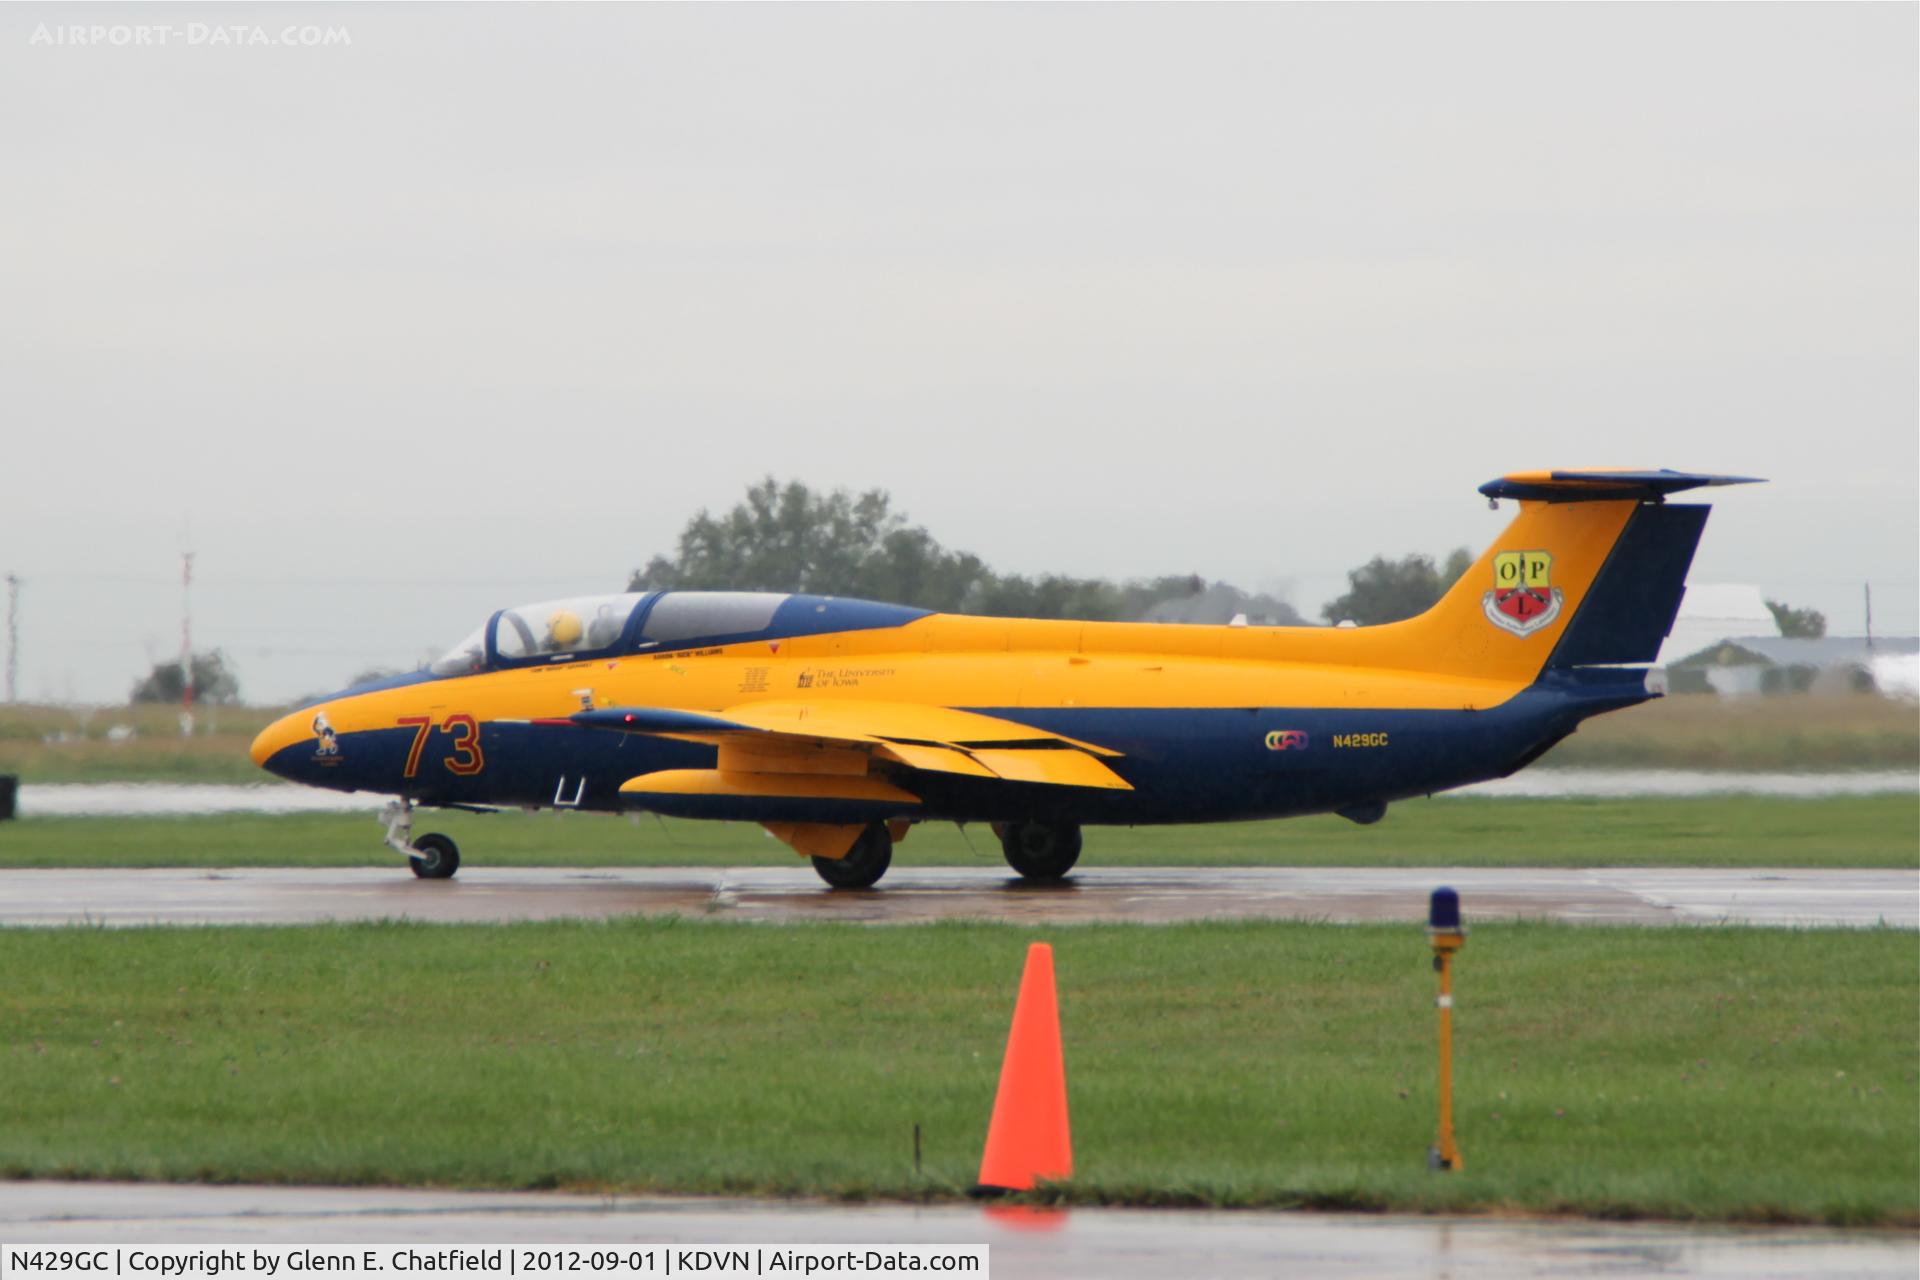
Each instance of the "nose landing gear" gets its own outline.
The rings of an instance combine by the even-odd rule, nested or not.
[[[385,844],[407,857],[413,874],[422,879],[450,879],[458,870],[460,862],[457,845],[451,838],[439,833],[428,833],[415,840],[411,839],[412,817],[412,801],[405,797],[388,803],[381,816],[387,827]]]
[[[409,855],[409,864],[414,876],[425,879],[449,879],[458,871],[459,855],[456,843],[451,838],[439,833],[427,833],[414,842],[415,854]]]

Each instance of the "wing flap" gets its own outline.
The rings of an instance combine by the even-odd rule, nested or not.
[[[992,778],[1000,776],[969,752],[949,747],[916,743],[912,744],[885,742],[876,747],[875,754],[910,768],[980,777]]]
[[[969,753],[973,759],[1003,779],[1010,781],[1105,789],[1131,789],[1130,785],[1096,758],[1074,749],[1020,749],[992,748],[975,750]]]

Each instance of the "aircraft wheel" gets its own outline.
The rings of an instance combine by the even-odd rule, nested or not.
[[[1082,834],[1077,824],[1009,823],[1001,834],[1003,853],[1008,864],[1020,875],[1029,880],[1044,882],[1060,880],[1074,867],[1082,849]]]
[[[409,865],[416,876],[425,879],[449,879],[457,872],[460,862],[457,846],[453,840],[443,834],[429,833],[412,842],[412,846],[417,852],[409,857]]]
[[[892,837],[885,824],[873,823],[863,831],[848,854],[839,859],[814,857],[810,860],[816,872],[831,888],[864,889],[872,886],[885,874],[891,863]]]

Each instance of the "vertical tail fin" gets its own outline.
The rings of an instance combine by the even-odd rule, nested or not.
[[[1480,488],[1491,498],[1519,498],[1520,514],[1436,605],[1417,618],[1375,629],[1391,648],[1410,647],[1407,666],[1494,679],[1530,681],[1548,669],[1652,662],[1681,604],[1686,576],[1710,507],[1702,505],[1665,505],[1666,494],[1695,487],[1745,482],[1745,478],[1658,472],[1536,472],[1503,477]]]

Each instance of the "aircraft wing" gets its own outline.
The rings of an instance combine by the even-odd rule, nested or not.
[[[718,769],[723,773],[804,774],[845,777],[863,776],[874,759],[911,769],[1017,782],[1111,789],[1132,789],[1101,760],[1121,753],[1005,719],[940,706],[852,701],[824,701],[799,703],[755,702],[713,714],[662,708],[607,708],[581,712],[554,722],[710,743],[719,749]]]

